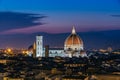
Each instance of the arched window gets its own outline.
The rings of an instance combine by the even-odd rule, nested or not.
[[[39,46],[39,41],[38,44]]]
[[[68,51],[71,51],[73,49],[69,48],[68,47]]]

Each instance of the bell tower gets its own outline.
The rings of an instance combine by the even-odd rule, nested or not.
[[[36,36],[36,57],[43,57],[43,36],[38,36],[40,35]]]

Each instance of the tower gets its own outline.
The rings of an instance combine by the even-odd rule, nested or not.
[[[46,45],[45,48],[45,57],[49,57],[49,45]]]
[[[34,42],[33,47],[33,56],[35,59],[36,55],[36,42]]]
[[[36,36],[36,57],[43,57],[43,36],[38,36],[40,35]]]

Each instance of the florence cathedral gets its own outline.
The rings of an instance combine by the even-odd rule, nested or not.
[[[59,48],[50,48],[49,50],[45,50],[47,49],[43,47],[43,36],[36,36],[36,43],[35,41],[36,45],[35,43],[33,47],[34,49],[32,50],[34,50],[32,54],[35,54],[35,57],[45,57],[46,56],[46,53],[47,53],[48,56],[50,57],[54,57],[58,56],[63,57],[71,57],[69,58],[76,57],[87,57],[87,56],[84,50],[83,43],[82,39],[78,36],[80,35],[77,35],[75,28],[74,26],[71,33],[68,37],[67,37],[64,43],[64,49],[62,48],[63,49]],[[47,52],[45,52],[45,51],[49,51]]]

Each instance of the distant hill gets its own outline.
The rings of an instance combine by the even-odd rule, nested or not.
[[[43,35],[44,39],[44,45],[50,45],[50,47],[62,47],[64,46],[64,42],[68,35],[69,37],[70,33],[53,34],[46,33],[41,32],[39,32],[41,33],[25,34],[16,34],[12,35],[0,36],[0,48],[7,47],[20,48],[24,47],[22,48],[26,48],[32,44],[33,44],[33,43],[35,40],[35,36],[39,34],[42,35]],[[97,49],[101,48],[106,49],[108,47],[112,47],[114,49],[120,49],[120,30],[113,30],[111,31],[107,31],[91,32],[78,32],[79,36],[81,37],[84,42],[84,45],[85,49],[94,49],[92,48]]]

